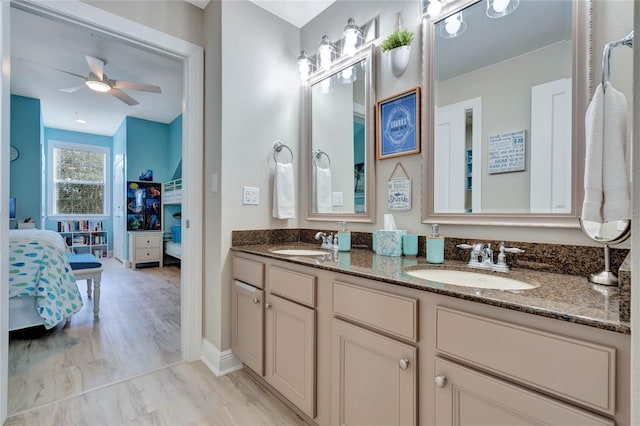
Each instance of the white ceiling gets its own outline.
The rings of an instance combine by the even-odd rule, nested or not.
[[[86,28],[41,17],[12,7],[11,12],[11,93],[41,100],[42,116],[45,127],[112,136],[126,115],[165,123],[171,122],[181,113],[182,97],[182,62],[147,51],[101,33]],[[52,69],[55,68],[86,76],[89,72],[85,54],[106,60],[104,71],[109,78],[150,84],[160,86],[162,94],[125,90],[128,95],[139,101],[139,105],[129,106],[109,94],[93,92],[86,87],[72,93],[62,92],[58,89],[83,85],[83,79]],[[76,118],[85,119],[87,124],[75,123]]]
[[[337,0],[249,0],[253,3],[275,15],[300,28],[306,24],[336,1]]]

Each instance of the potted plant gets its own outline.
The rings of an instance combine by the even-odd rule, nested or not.
[[[407,67],[410,55],[410,45],[415,34],[407,29],[398,29],[388,36],[380,45],[382,52],[387,54],[392,73],[397,77],[403,74]]]

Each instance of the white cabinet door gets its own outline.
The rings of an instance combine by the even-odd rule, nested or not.
[[[263,376],[263,362],[264,336],[263,291],[254,287],[238,281],[234,281],[232,287],[232,305],[231,309],[232,317],[232,350],[235,356],[239,359],[248,367],[260,375]]]
[[[556,425],[561,426],[592,426],[615,425],[613,421],[588,412],[473,370],[442,359],[436,359],[434,384],[435,388],[435,424],[439,426],[493,426],[497,425],[524,426]]]
[[[332,319],[331,409],[332,425],[417,425],[417,348],[339,320]]]
[[[266,380],[278,391],[310,417],[314,419],[316,408],[315,355],[316,351],[315,316],[315,310],[294,303],[269,293],[266,299],[265,309],[266,317]]]

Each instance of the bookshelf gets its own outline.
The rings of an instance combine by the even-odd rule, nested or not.
[[[80,254],[92,254],[97,258],[105,258],[108,254],[108,232],[103,230],[102,221],[84,220],[69,220],[65,221],[58,221],[58,231],[65,241],[69,251]]]

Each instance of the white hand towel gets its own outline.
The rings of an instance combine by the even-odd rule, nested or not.
[[[283,163],[277,162],[276,165],[274,179],[273,204],[273,216],[279,219],[292,219],[296,217],[296,213],[294,177],[293,163]]]
[[[586,156],[585,161],[584,184],[584,198],[581,216],[583,220],[602,223],[602,205],[603,201],[602,184],[604,124],[604,93],[601,85],[598,85],[586,112],[585,121]]]
[[[604,99],[604,130],[603,153],[603,169],[602,173],[603,181],[604,204],[602,209],[604,222],[631,219],[631,203],[629,187],[629,175],[626,163],[626,154],[628,133],[627,126],[627,104],[624,94],[615,89],[607,82]]]
[[[332,184],[331,169],[316,167],[315,179],[316,183],[316,203],[317,213],[332,213]]]

